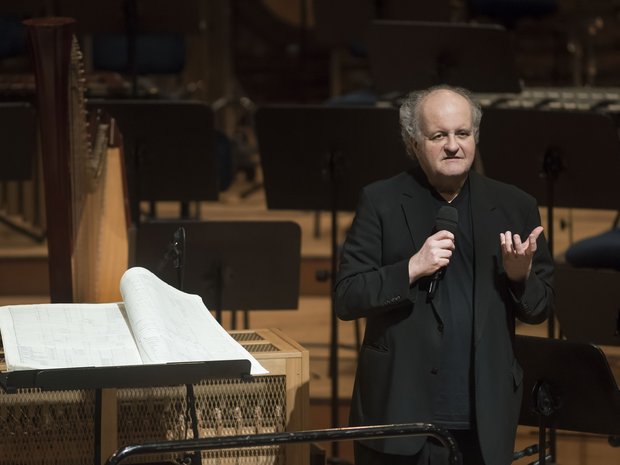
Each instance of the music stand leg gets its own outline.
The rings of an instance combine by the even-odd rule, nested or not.
[[[540,465],[545,465],[546,461],[546,451],[545,447],[546,439],[546,429],[541,420],[541,424],[539,427],[538,441],[539,443],[539,461],[538,461]]]
[[[547,196],[547,218],[548,244],[550,255],[554,259],[554,214],[555,190],[555,182],[563,168],[562,154],[557,149],[548,149],[544,156],[543,163],[543,170],[546,178]],[[549,428],[550,455],[552,462],[556,463],[556,432],[554,428]],[[550,308],[548,318],[548,338],[555,338],[555,313],[553,308]],[[544,460],[545,452],[544,449],[541,453],[543,457],[540,463],[544,465]]]
[[[138,88],[138,76],[137,53],[137,37],[138,17],[137,4],[136,0],[125,0],[124,2],[125,28],[127,44],[127,71],[131,78],[131,91],[133,97],[137,97],[139,93]]]
[[[191,421],[191,426],[194,440],[200,438],[198,426],[198,421],[196,409],[196,402],[194,390],[192,384],[186,384],[186,390],[187,408]],[[200,451],[196,451],[187,455],[192,456],[191,461],[192,465],[202,465],[202,456]]]
[[[118,446],[117,441],[118,424],[117,399],[116,389],[106,388],[98,388],[94,390],[94,450],[93,461],[94,465],[102,465]]]
[[[535,410],[538,415],[539,432],[538,437],[539,459],[539,465],[545,465],[547,461],[547,455],[546,451],[547,443],[547,436],[546,419],[555,413],[557,404],[550,386],[546,381],[539,381],[534,388],[534,394]],[[556,463],[555,452],[555,430],[549,427],[549,438],[550,458],[552,463]]]
[[[190,218],[190,205],[188,201],[183,201],[181,202],[180,203],[180,216],[183,220],[184,219]]]
[[[0,223],[4,224],[13,230],[28,237],[29,238],[41,243],[45,241],[45,234],[42,232],[37,232],[26,227],[20,225],[13,221],[9,218],[0,213]]]
[[[101,413],[102,407],[102,389],[95,389],[94,421],[94,450],[93,465],[100,465],[101,455],[101,436],[102,430],[101,426],[102,412]]]
[[[320,225],[321,223],[320,211],[316,211],[314,212],[313,231],[313,236],[315,239],[319,239],[321,235]]]
[[[339,405],[339,385],[338,380],[339,376],[338,359],[338,320],[335,311],[334,293],[333,290],[335,283],[337,268],[337,233],[338,233],[336,204],[334,200],[334,204],[331,214],[331,221],[332,225],[331,232],[331,271],[330,275],[331,315],[330,367],[331,385],[331,425],[333,429],[339,427],[339,414],[338,409]],[[332,457],[339,457],[339,446],[338,442],[332,442]]]
[[[554,191],[553,180],[548,178],[547,187],[547,195],[548,199],[547,206],[547,226],[548,246],[550,254],[553,260],[554,254],[554,249],[553,245],[554,237],[554,204],[553,206],[554,198]],[[549,309],[548,324],[548,338],[555,338],[555,324],[554,317],[555,319],[553,308]]]

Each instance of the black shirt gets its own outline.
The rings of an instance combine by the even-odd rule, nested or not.
[[[434,402],[434,422],[449,429],[470,429],[473,396],[471,368],[473,321],[474,252],[470,200],[469,180],[467,181],[456,198],[450,204],[458,210],[458,225],[455,237],[455,249],[437,290],[440,298],[436,303],[440,306],[443,319],[443,347],[438,375],[438,387]],[[437,209],[448,204],[444,199],[436,195]]]

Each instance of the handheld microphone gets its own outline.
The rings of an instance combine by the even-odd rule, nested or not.
[[[458,212],[456,208],[448,205],[443,205],[436,214],[435,225],[433,232],[435,233],[442,230],[447,230],[456,236],[458,221]],[[430,302],[434,297],[440,281],[443,277],[445,273],[445,267],[442,267],[431,276],[427,298]]]

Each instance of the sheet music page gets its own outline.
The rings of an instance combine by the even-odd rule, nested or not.
[[[45,304],[6,306],[0,308],[0,327],[8,370],[40,369],[126,365],[142,365],[140,356],[127,324],[123,304],[113,303],[111,304]]]
[[[140,267],[129,268],[121,280],[121,293],[126,304],[128,317],[133,334],[144,363],[162,363],[192,361],[207,361],[248,359],[251,363],[251,375],[268,373],[252,355],[231,336],[217,321],[206,307],[199,296],[182,292],[166,283],[149,271]]]

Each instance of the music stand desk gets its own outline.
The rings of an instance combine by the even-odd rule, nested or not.
[[[94,447],[94,465],[102,463],[116,448],[116,440],[111,440],[114,444],[107,445],[110,450],[103,451],[102,443],[103,419],[104,401],[102,390],[107,389],[170,386],[195,383],[205,379],[228,378],[250,378],[250,360],[233,360],[231,361],[212,361],[126,366],[102,367],[88,367],[57,369],[44,369],[4,372],[0,373],[0,385],[8,393],[13,393],[20,389],[37,388],[44,390],[95,390]]]
[[[36,125],[36,113],[34,108],[31,104],[22,102],[14,103],[0,103],[0,139],[3,145],[0,154],[0,181],[29,180],[33,175],[33,163],[35,158],[37,134]]]
[[[0,154],[0,181],[27,181],[36,178],[34,168],[37,150],[37,122],[36,111],[31,104],[24,102],[16,102],[12,103],[0,103],[0,138],[3,144]],[[4,212],[0,211],[0,222],[17,231],[39,242],[43,242],[44,236],[42,232],[33,230],[16,221]]]
[[[405,94],[411,90],[422,89],[433,85],[444,84],[464,87],[474,92],[497,92],[508,93],[521,91],[521,85],[514,58],[514,52],[509,33],[502,26],[494,25],[416,21],[373,21],[369,36],[369,54],[371,71],[376,91],[379,95],[390,94]]]
[[[126,156],[139,156],[139,188],[140,200],[169,201],[217,200],[218,194],[215,160],[214,118],[212,109],[206,103],[191,101],[145,100],[119,100],[89,100],[89,109],[102,109],[115,119],[123,138],[123,144],[127,152]]]
[[[301,231],[298,224],[290,221],[162,221],[143,222],[138,226],[130,260],[136,266],[143,266],[159,276],[163,280],[176,287],[178,282],[174,269],[163,262],[170,239],[177,228],[182,227],[186,230],[183,291],[200,295],[208,308],[219,313],[223,310],[269,310],[298,308],[301,249]]]
[[[313,0],[313,10],[315,18],[315,34],[319,41],[331,47],[346,47],[357,43],[361,45],[366,45],[369,26],[374,17],[374,9],[373,0]]]
[[[620,209],[620,185],[618,178],[620,171],[620,143],[615,122],[609,115],[588,111],[526,109],[486,108],[481,122],[479,147],[484,173],[495,179],[516,185],[534,196],[541,205],[572,208]],[[548,180],[540,175],[546,174],[545,162],[552,165],[553,198],[549,198]]]
[[[605,208],[618,210],[620,206],[620,190],[618,180],[620,169],[620,142],[614,122],[609,116],[595,112],[524,109],[487,108],[481,122],[479,151],[484,174],[494,179],[517,186],[535,197],[539,204],[547,207],[546,233],[550,254],[554,257],[554,207],[583,208]],[[547,321],[549,337],[555,337],[555,318],[552,310]],[[588,162],[586,156],[596,154],[596,162]]]
[[[213,110],[206,103],[193,101],[143,100],[137,99],[99,100],[89,100],[89,110],[101,109],[115,119],[122,135],[125,154],[128,183],[134,221],[139,220],[137,203],[141,201],[177,201],[184,203],[199,201],[217,200],[219,194],[216,163],[216,148]]]
[[[165,0],[112,0],[101,6],[90,5],[80,0],[57,0],[59,15],[72,17],[77,20],[76,26],[79,32],[88,34],[97,33],[127,33],[128,3],[136,13],[135,24],[130,25],[141,33],[179,33],[196,34],[201,31],[200,20],[200,7],[201,0],[181,0],[173,14],[169,14],[169,3]]]
[[[538,427],[542,430],[539,438],[544,437],[544,428],[549,428],[608,435],[620,435],[620,392],[603,352],[595,345],[548,338],[544,338],[518,335],[515,340],[515,353],[524,370],[523,387],[523,399],[519,424]],[[544,458],[544,444],[539,444],[539,451]]]
[[[263,171],[268,209],[319,210],[341,210],[354,211],[357,205],[358,195],[362,187],[374,181],[393,176],[411,167],[411,161],[406,153],[400,133],[398,110],[390,107],[356,106],[331,107],[315,105],[266,105],[259,108],[256,115],[256,128]]]
[[[0,386],[8,393],[12,393],[19,389],[34,388],[50,391],[56,390],[103,389],[172,386],[183,384],[192,384],[205,379],[216,378],[237,378],[248,376],[250,371],[250,362],[246,360],[229,361],[191,362],[161,364],[99,367],[91,367],[23,370],[6,372],[0,372]]]
[[[563,333],[569,341],[615,346],[620,346],[620,272],[609,270],[582,268],[576,268],[565,265],[557,265],[555,272],[554,282],[555,294],[555,310]]]

